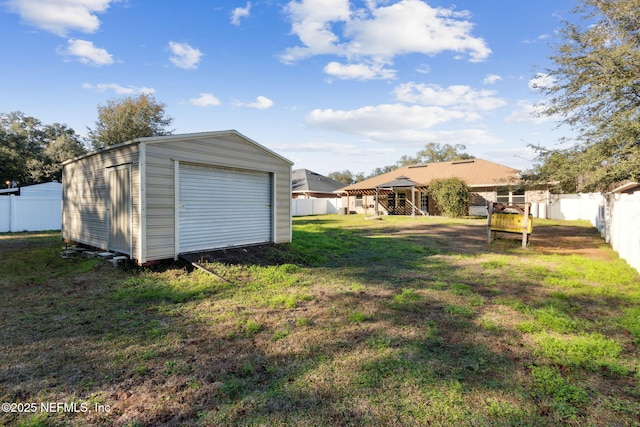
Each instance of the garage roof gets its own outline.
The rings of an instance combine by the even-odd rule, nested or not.
[[[293,162],[242,134],[236,130],[223,130],[221,131],[215,131],[195,133],[177,134],[162,136],[146,137],[138,138],[118,144],[112,145],[63,162],[63,165],[77,160],[86,157],[93,155],[99,152],[103,152],[108,150],[112,150],[129,145],[143,143],[149,143],[164,142],[174,140],[180,140],[201,138],[210,137],[219,137],[233,135],[241,138],[246,142],[293,166]]]

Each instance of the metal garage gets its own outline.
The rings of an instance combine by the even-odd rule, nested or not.
[[[264,172],[235,169],[227,169],[188,164],[179,164],[179,188],[178,215],[179,252],[184,253],[205,250],[212,246],[219,247],[241,246],[264,243],[272,241],[272,195],[271,174]]]
[[[266,243],[291,242],[291,162],[234,130],[142,138],[103,149],[63,163],[63,214],[62,235],[65,240],[124,254],[142,264],[164,259],[178,259],[179,254]]]

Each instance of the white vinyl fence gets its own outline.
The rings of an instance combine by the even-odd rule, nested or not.
[[[624,259],[633,267],[640,272],[640,191],[632,194],[613,194],[608,197],[607,203],[601,210],[602,215],[601,222],[599,229],[606,241],[611,244],[612,248],[619,253],[620,257]]]
[[[9,195],[11,196],[0,196],[0,232],[16,232],[29,231],[60,230],[62,221],[62,204],[60,198],[47,198]]]
[[[604,205],[604,196],[600,193],[583,193],[579,194],[573,194],[551,195],[548,216],[549,219],[580,220],[589,220],[594,227],[598,227],[598,221],[600,206]]]
[[[619,193],[613,193],[604,195],[599,193],[577,194],[552,196],[549,213],[549,219],[589,220],[593,226],[597,228],[604,239],[611,245],[614,250],[634,268],[640,272],[640,191],[631,194]]]
[[[333,198],[328,198],[324,199],[292,199],[292,205],[291,210],[292,216],[322,215],[329,214],[336,214],[341,206],[342,204],[341,199]]]

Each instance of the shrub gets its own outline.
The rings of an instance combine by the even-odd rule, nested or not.
[[[428,191],[430,196],[434,198],[442,215],[455,218],[464,216],[468,213],[469,189],[465,182],[458,178],[447,178],[433,181],[429,186]]]

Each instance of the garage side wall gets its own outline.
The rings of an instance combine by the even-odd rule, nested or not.
[[[175,162],[267,172],[274,176],[274,243],[290,242],[291,238],[291,227],[290,164],[234,134],[220,136],[206,136],[181,140],[159,141],[145,144],[146,170],[145,192],[146,196],[146,261],[173,258],[176,250],[175,233]],[[213,197],[227,197],[231,205],[234,198],[234,188],[229,188],[227,193]],[[237,221],[243,221],[240,213]]]
[[[109,168],[122,165],[131,165],[132,248],[132,255],[139,253],[140,237],[140,206],[139,189],[140,177],[138,159],[138,144],[132,144],[115,149],[93,154],[63,165],[63,178],[62,239],[102,249],[107,249],[108,243],[108,229],[109,223],[108,172]]]

